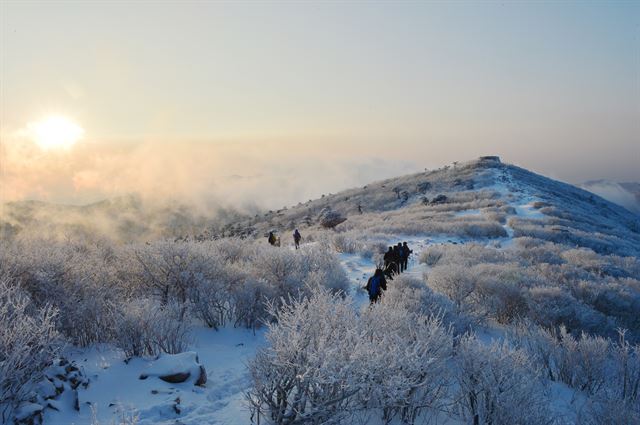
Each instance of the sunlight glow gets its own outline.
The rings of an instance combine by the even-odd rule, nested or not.
[[[84,134],[84,130],[77,124],[68,118],[61,116],[52,116],[40,121],[27,124],[28,131],[35,143],[43,150],[51,150],[60,149],[65,150],[70,148],[82,138]]]

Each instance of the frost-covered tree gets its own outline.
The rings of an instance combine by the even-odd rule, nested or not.
[[[0,417],[3,423],[9,420],[11,413],[20,403],[28,397],[31,386],[42,378],[45,367],[50,364],[59,349],[59,337],[55,328],[55,323],[57,311],[48,305],[39,308],[33,305],[28,295],[18,287],[15,282],[4,274],[0,279]]]
[[[449,330],[442,325],[439,318],[426,316],[409,310],[401,300],[383,301],[356,314],[350,300],[329,293],[326,289],[315,288],[309,297],[291,300],[278,309],[272,308],[276,323],[270,324],[267,336],[268,347],[260,351],[250,366],[253,383],[249,398],[255,415],[263,415],[275,424],[320,424],[347,421],[356,413],[364,410],[377,411],[386,422],[397,416],[407,423],[413,423],[423,409],[438,407],[445,393],[449,382],[446,364],[452,350],[452,339]]]
[[[273,424],[325,424],[347,414],[353,404],[353,397],[358,391],[354,352],[358,342],[357,323],[354,310],[348,301],[319,289],[311,297],[291,300],[278,309],[272,306],[271,312],[278,322],[270,325],[267,337],[268,347],[259,351],[249,367],[253,382],[253,387],[248,396],[255,415],[265,415]]]
[[[537,369],[525,351],[520,349],[515,349],[503,342],[483,343],[473,336],[468,336],[460,340],[456,350],[458,393],[455,399],[460,416],[473,425],[504,424],[524,425],[553,423],[554,417],[549,411],[549,400]]]

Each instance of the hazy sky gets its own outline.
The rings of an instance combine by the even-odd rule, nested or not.
[[[250,179],[253,192],[269,196],[282,185],[287,195],[274,195],[278,202],[319,195],[370,180],[495,153],[507,161],[570,182],[601,178],[640,181],[640,2],[511,2],[265,3],[158,1],[16,2],[0,0],[1,112],[1,195],[5,200],[31,198],[78,202],[133,191],[160,191],[176,197],[196,184],[202,193],[223,188],[226,197],[236,174]],[[84,128],[84,138],[69,150],[41,152],[24,135],[26,126],[52,115],[65,115]]]

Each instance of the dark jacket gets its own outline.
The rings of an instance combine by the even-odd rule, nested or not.
[[[382,291],[386,291],[387,287],[386,280],[383,271],[379,269],[376,269],[374,276],[370,277],[365,288],[368,292],[371,299],[379,297],[381,295]],[[373,288],[374,278],[379,280],[377,288]]]

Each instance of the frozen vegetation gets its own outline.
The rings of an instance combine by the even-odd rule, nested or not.
[[[3,423],[86,424],[423,424],[640,424],[640,224],[639,217],[590,193],[490,158],[376,183],[252,217],[231,214],[209,228],[205,222],[165,232],[180,237],[139,239],[83,231],[67,235],[23,231],[4,231],[0,262],[0,413]],[[391,280],[380,302],[370,306],[363,288],[389,244],[407,240],[414,250],[407,272]],[[279,233],[283,247],[268,246],[265,236],[272,229]],[[298,227],[303,235],[301,250],[294,250],[290,234]]]

